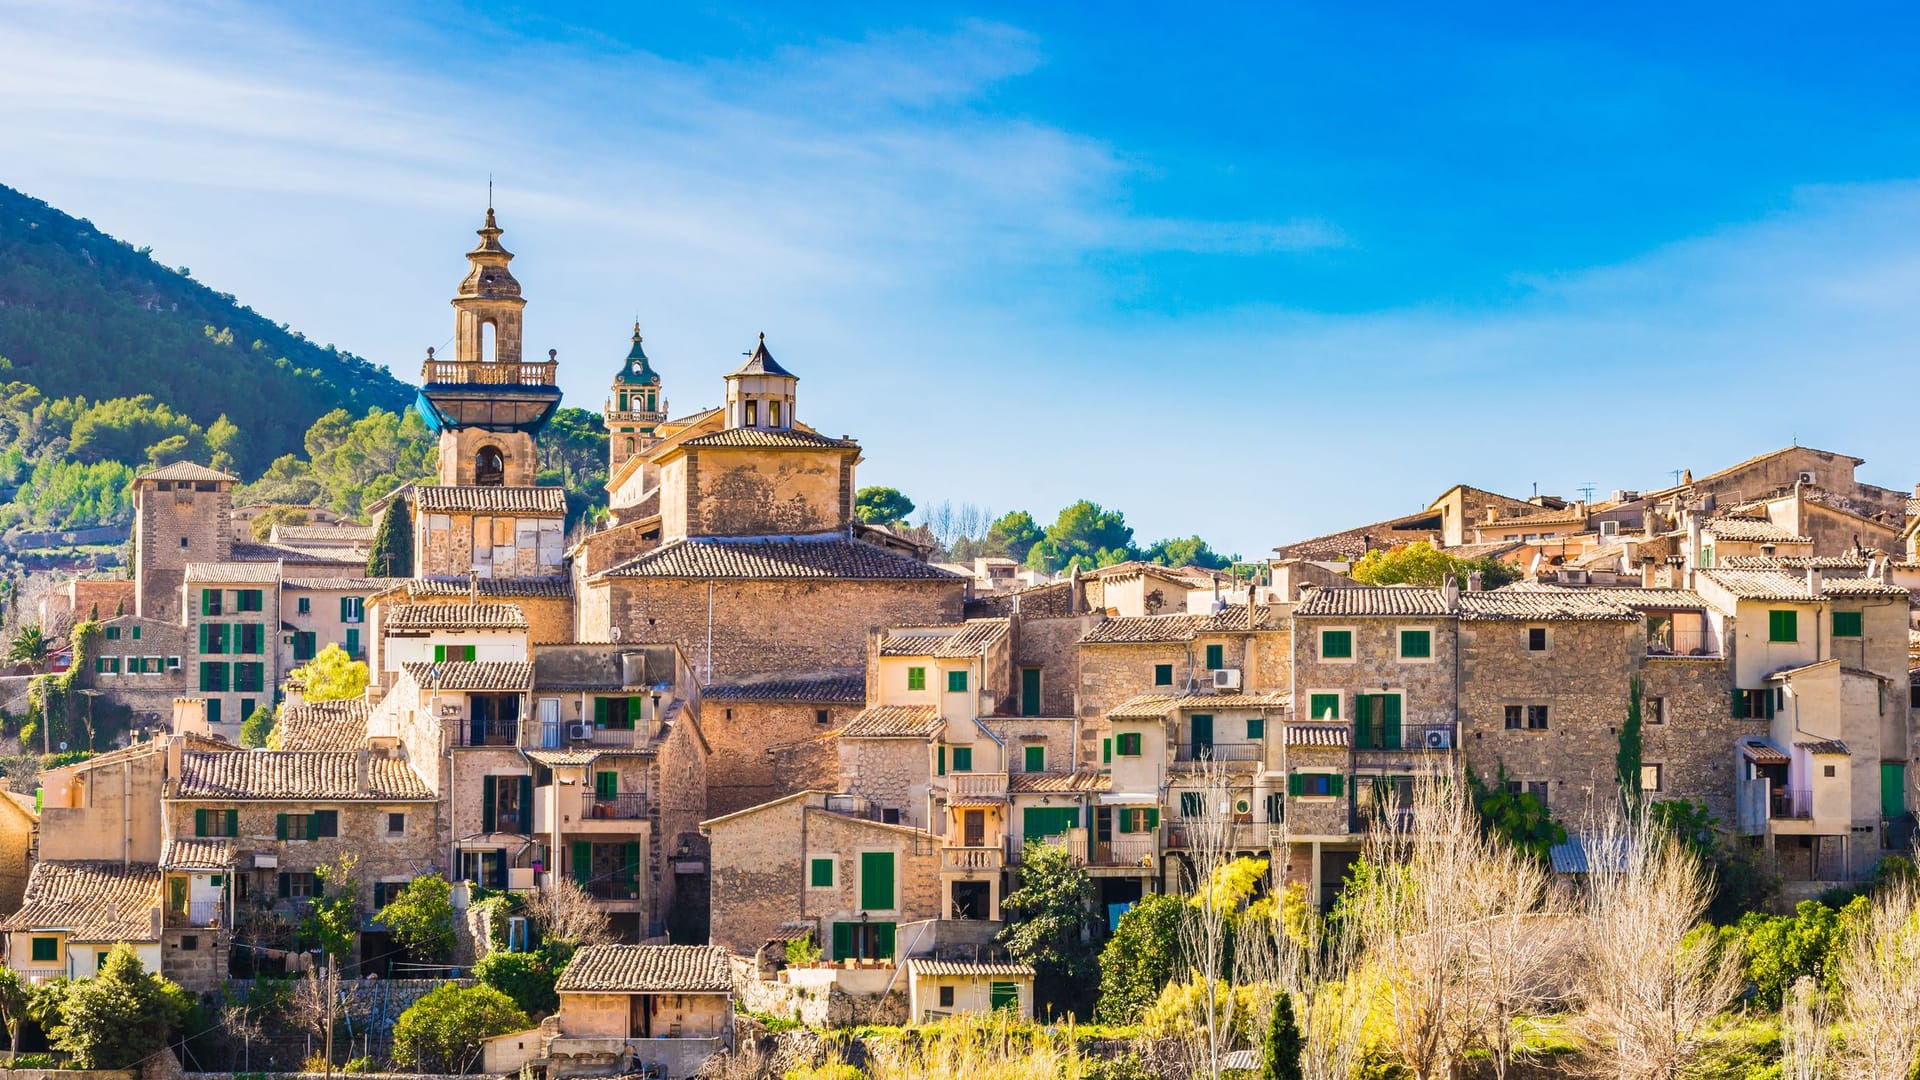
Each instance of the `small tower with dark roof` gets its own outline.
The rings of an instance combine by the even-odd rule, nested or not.
[[[616,473],[627,460],[649,448],[656,440],[655,429],[667,419],[667,404],[662,392],[660,376],[651,366],[643,347],[641,331],[637,321],[633,329],[631,349],[614,381],[604,415],[609,437],[609,474]]]
[[[761,333],[757,344],[746,363],[726,377],[726,427],[731,428],[756,428],[766,430],[788,430],[793,429],[797,378],[785,369],[772,357],[765,344],[765,334]]]

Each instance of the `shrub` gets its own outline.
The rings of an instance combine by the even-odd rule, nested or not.
[[[1114,934],[1100,954],[1100,991],[1096,1015],[1101,1022],[1125,1024],[1136,1022],[1174,976],[1180,948],[1179,929],[1188,907],[1183,898],[1162,894],[1145,895],[1120,918]]]
[[[193,1005],[191,997],[174,983],[145,970],[131,947],[124,943],[114,946],[95,977],[69,982],[58,999],[57,1018],[49,1033],[53,1048],[70,1053],[75,1065],[84,1069],[115,1069],[132,1067],[166,1045]]]
[[[439,963],[451,956],[457,941],[453,926],[455,914],[451,901],[451,885],[437,872],[414,879],[378,912],[377,920],[388,925],[395,939],[414,960],[426,963]]]
[[[475,964],[474,972],[483,984],[500,991],[512,999],[518,1007],[531,1016],[548,1014],[559,1008],[555,988],[558,972],[541,953],[515,952],[493,952]]]
[[[392,1056],[396,1064],[422,1072],[466,1073],[478,1063],[484,1039],[528,1028],[532,1022],[507,994],[487,985],[464,988],[450,983],[429,991],[400,1016],[393,1030]]]

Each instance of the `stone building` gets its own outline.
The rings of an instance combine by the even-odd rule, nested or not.
[[[36,865],[26,887],[22,906],[0,921],[0,933],[5,936],[7,966],[26,983],[37,985],[60,979],[76,979],[94,976],[115,944],[128,943],[147,969],[169,974],[162,949],[161,876],[156,864],[98,860],[80,861],[45,861]]]
[[[802,791],[832,787],[838,782],[838,753],[820,756],[818,766],[807,772],[789,768],[795,757],[780,750],[839,732],[865,704],[865,676],[859,670],[806,676],[775,675],[707,685],[703,690],[702,727],[714,752],[708,763],[708,813],[718,817]]]

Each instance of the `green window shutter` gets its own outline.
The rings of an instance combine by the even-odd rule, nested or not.
[[[1117,810],[1118,826],[1118,831],[1123,834],[1133,833],[1133,825],[1134,819],[1130,808],[1122,807]]]
[[[1402,658],[1414,659],[1429,658],[1431,654],[1431,630],[1401,630],[1400,635],[1400,654]]]
[[[135,625],[131,629],[131,636],[132,640],[140,640],[142,635],[142,627]]]
[[[59,943],[58,937],[34,937],[31,946],[32,959],[36,962],[50,963],[58,961]]]
[[[947,672],[947,690],[951,693],[958,693],[965,692],[968,688],[968,673],[963,670],[957,670]]]
[[[482,800],[482,833],[490,833],[496,831],[497,817],[497,788],[494,776],[487,775],[483,777]]]
[[[643,698],[638,696],[628,697],[628,725],[630,729],[638,728],[644,716]]]
[[[853,934],[853,928],[852,924],[841,922],[833,923],[831,928],[832,948],[832,958],[835,962],[851,958],[853,950],[852,940]]]
[[[521,776],[519,786],[520,794],[521,832],[532,832],[533,796],[533,779],[531,775]],[[615,791],[617,795],[617,774]]]
[[[1146,826],[1147,831],[1158,830],[1160,823],[1160,811],[1158,807],[1149,807],[1146,812],[1147,821]]]
[[[1046,749],[1044,745],[1029,745],[1024,748],[1024,768],[1026,772],[1033,773],[1044,772],[1046,767]]]
[[[594,726],[598,729],[605,729],[608,723],[609,709],[609,699],[597,697],[594,701]]]
[[[604,799],[614,799],[618,793],[618,773],[610,771],[601,771],[595,773],[595,789],[596,797]]]
[[[209,724],[217,724],[222,721],[221,712],[222,701],[219,698],[211,699],[207,702],[207,716]]]
[[[1336,693],[1318,693],[1310,695],[1310,718],[1314,720],[1340,720],[1340,695]]]
[[[577,884],[586,885],[592,881],[592,846],[590,842],[582,841],[574,841],[571,846],[570,869],[574,880]]]
[[[1026,716],[1039,716],[1042,710],[1041,685],[1041,671],[1037,668],[1023,668],[1021,672],[1021,713]]]
[[[339,617],[342,622],[350,621],[351,617],[351,598],[347,597],[341,597],[339,601]],[[438,653],[440,652],[439,647],[436,647],[436,659],[439,659]]]
[[[1769,641],[1777,643],[1789,643],[1797,641],[1797,612],[1793,610],[1769,610]]]
[[[1736,719],[1746,718],[1747,714],[1746,707],[1746,698],[1744,692],[1738,688],[1734,688],[1731,693],[1731,716]]]
[[[311,819],[311,835],[318,837],[338,837],[338,810],[318,810],[313,813]]]
[[[433,648],[433,659],[435,663],[443,663],[446,659],[446,647],[443,645],[435,645]]]
[[[1359,749],[1374,749],[1372,731],[1372,709],[1373,699],[1371,695],[1357,694],[1354,700],[1354,748]]]
[[[621,880],[628,884],[637,884],[640,866],[640,846],[638,842],[626,842],[622,847]]]
[[[1834,611],[1832,617],[1832,634],[1836,637],[1861,637],[1863,633],[1863,613],[1856,611]]]
[[[943,776],[947,774],[947,747],[943,744],[936,747],[937,775]]]
[[[278,813],[276,816],[276,839],[284,841],[288,836],[288,815],[284,813]],[[282,895],[286,895],[283,885],[283,890]]]
[[[890,959],[894,957],[896,945],[896,924],[889,922],[880,922],[875,924],[877,942],[876,959]]]
[[[1205,647],[1206,666],[1208,670],[1217,670],[1224,667],[1224,647],[1219,644],[1210,644]]]
[[[1191,747],[1196,756],[1210,752],[1214,742],[1213,729],[1213,716],[1209,714],[1192,714],[1190,718],[1189,726]]]
[[[228,809],[226,813],[227,836],[232,837],[238,837],[238,813],[237,809]]]
[[[278,895],[282,898],[287,898],[291,896],[291,873],[283,871],[277,874]]]
[[[1260,740],[1264,738],[1264,718],[1256,717],[1247,720],[1247,739],[1252,740]]]
[[[1180,793],[1180,806],[1181,816],[1187,818],[1196,818],[1201,816],[1204,811],[1204,801],[1200,792],[1187,791]]]
[[[1402,748],[1401,708],[1402,701],[1400,695],[1383,695],[1383,732],[1382,747],[1390,750]]]
[[[358,629],[349,628],[345,632],[344,648],[351,658],[359,658],[361,654],[360,641],[360,633]]]
[[[1321,633],[1321,650],[1323,659],[1348,659],[1352,657],[1352,632],[1347,630],[1328,630]]]
[[[972,751],[971,747],[954,747],[952,751],[952,767],[954,772],[971,772],[971,757]]]
[[[196,837],[204,837],[208,836],[207,827],[207,811],[203,808],[195,808],[194,813],[194,828]]]
[[[1112,737],[1105,737],[1102,741],[1102,764],[1110,764],[1112,759],[1113,741]]]
[[[913,691],[920,691],[926,689],[926,669],[922,667],[909,667],[908,672],[908,690]]]
[[[834,859],[830,858],[813,858],[810,865],[810,885],[819,888],[830,888],[833,884]]]
[[[1173,664],[1156,664],[1154,670],[1154,684],[1158,686],[1171,686],[1173,681]]]
[[[210,595],[211,591],[203,588],[200,592],[200,615],[205,616],[212,614],[212,608],[210,600]]]
[[[208,650],[208,628],[209,624],[201,623],[198,627],[198,651],[204,655]]]
[[[860,858],[860,907],[865,910],[890,910],[895,907],[894,890],[894,852],[862,852]]]
[[[1905,763],[1881,763],[1881,787],[1882,817],[1889,819],[1898,819],[1906,813],[1905,784]]]
[[[1017,984],[1012,982],[990,982],[990,1008],[995,1011],[1004,1010],[1018,1010],[1018,991]]]
[[[1298,797],[1303,793],[1304,781],[1302,774],[1292,773],[1287,776],[1287,795],[1294,797]]]
[[[1332,796],[1339,797],[1344,795],[1344,783],[1345,777],[1341,774],[1334,774],[1329,777],[1329,791]]]

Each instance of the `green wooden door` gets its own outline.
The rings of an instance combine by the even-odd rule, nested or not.
[[[1881,797],[1883,817],[1890,820],[1901,818],[1906,812],[1905,787],[1905,763],[1881,763]]]
[[[1374,728],[1373,707],[1374,698],[1370,695],[1360,694],[1354,697],[1354,748],[1359,749],[1375,749],[1373,732]]]
[[[1041,670],[1037,668],[1026,668],[1021,670],[1021,715],[1026,716],[1039,716],[1041,712]]]
[[[1397,695],[1382,695],[1380,699],[1382,706],[1381,747],[1390,750],[1400,749],[1402,744],[1401,709],[1401,697]]]
[[[1190,717],[1190,743],[1192,760],[1202,760],[1211,758],[1213,747],[1213,716],[1206,714],[1195,714]]]

